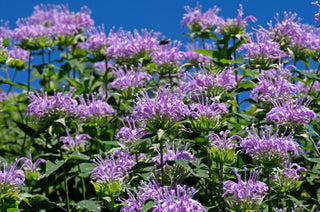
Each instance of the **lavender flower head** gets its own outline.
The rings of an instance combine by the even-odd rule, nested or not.
[[[238,145],[232,141],[236,139],[238,139],[241,143],[242,139],[239,135],[234,135],[227,139],[228,135],[231,134],[231,130],[226,130],[225,132],[223,131],[220,132],[220,136],[223,136],[223,141],[218,135],[214,133],[207,136],[208,139],[210,139],[211,151],[213,158],[213,160],[217,162],[218,163],[222,162],[223,163],[232,163],[236,157],[235,149]]]
[[[87,99],[85,99],[83,95],[78,96],[80,103],[76,108],[77,112],[76,116],[80,118],[81,120],[86,121],[96,121],[96,122],[101,119],[99,118],[110,116],[116,114],[115,110],[107,103],[108,98],[105,99],[106,95],[102,94],[92,93],[91,96],[91,100],[90,101],[90,96],[88,93],[87,95]]]
[[[185,46],[188,51],[183,53],[184,58],[188,60],[190,64],[197,65],[203,63],[207,63],[207,64],[211,63],[210,57],[196,52],[191,51],[194,50],[202,49],[204,47],[200,47],[199,42],[197,41],[195,42],[186,44]],[[206,49],[212,49],[212,47],[210,44],[206,44]]]
[[[313,120],[317,118],[317,117],[314,111],[306,107],[311,103],[312,99],[308,97],[305,101],[305,98],[303,97],[297,99],[295,104],[291,98],[289,102],[285,102],[284,100],[273,100],[272,102],[274,106],[274,108],[269,111],[266,115],[266,118],[267,122],[272,122],[279,125],[283,125],[288,126],[292,128],[299,128],[304,126],[302,125],[308,124]]]
[[[214,28],[212,27],[219,25],[223,20],[223,18],[222,18],[217,15],[220,10],[220,9],[215,6],[204,13],[202,15],[202,6],[198,4],[195,8],[190,8],[190,6],[185,6],[186,14],[184,14],[181,23],[182,27],[188,26],[189,27],[191,31],[195,32],[206,31],[210,31]]]
[[[189,94],[192,97],[196,96],[200,93],[206,91],[210,97],[210,95],[214,96],[217,92],[226,90],[230,90],[236,87],[237,83],[236,84],[235,76],[233,72],[234,70],[231,68],[227,68],[218,72],[217,74],[210,70],[210,66],[208,71],[203,65],[200,72],[197,72],[193,74],[187,73],[185,76],[185,81],[187,82],[180,82],[180,85],[179,90],[181,90],[185,95]]]
[[[133,110],[133,117],[142,121],[146,122],[146,129],[150,132],[154,132],[156,133],[158,129],[166,130],[166,128],[171,127],[171,124],[181,120],[186,116],[189,115],[189,110],[188,106],[184,104],[181,97],[179,97],[173,93],[172,93],[167,89],[162,89],[155,94],[157,95],[153,98],[150,98],[146,91],[144,92],[140,92],[143,98],[137,96],[137,101],[136,105]]]
[[[138,140],[140,138],[149,133],[146,130],[145,132],[145,128],[141,126],[141,124],[138,125],[140,126],[136,126],[136,120],[132,119],[131,121],[129,118],[126,118],[126,121],[128,125],[128,128],[127,126],[124,121],[125,120],[122,120],[123,126],[119,131],[116,136],[116,140],[117,138],[121,143],[126,144],[131,144]]]
[[[316,96],[320,91],[320,82],[316,80],[308,84],[305,82],[307,82],[307,78],[304,78],[303,81],[304,82],[298,81],[296,84],[299,89],[299,90],[302,94],[309,95],[307,94]],[[315,71],[313,70],[309,71],[305,71],[311,74],[315,74]]]
[[[76,100],[72,98],[73,93],[76,92],[74,88],[69,91],[65,96],[64,93],[64,87],[62,92],[58,92],[54,91],[54,96],[48,96],[46,91],[45,93],[41,88],[40,92],[30,92],[29,97],[32,101],[27,107],[27,117],[31,115],[35,117],[38,121],[49,121],[56,120],[63,117],[67,115],[73,115],[76,108],[78,104]]]
[[[245,27],[248,26],[247,21],[250,20],[251,22],[255,22],[258,20],[253,16],[248,16],[242,19],[243,15],[243,8],[241,4],[240,3],[238,11],[238,15],[236,19],[229,19],[229,17],[226,21],[224,20],[222,21],[216,30],[216,32],[218,32],[226,36],[229,35],[233,36],[239,34],[243,34],[245,31]]]
[[[14,193],[11,192],[13,192],[18,189],[17,185],[24,185],[25,177],[24,173],[21,169],[17,169],[18,160],[14,163],[9,165],[7,163],[3,163],[3,169],[4,170],[0,169],[0,194],[3,195],[11,193],[14,195]]]
[[[116,34],[113,28],[110,32],[107,38],[109,42],[110,46],[106,50],[106,54],[108,58],[115,59],[120,62],[123,61],[129,61],[133,60],[138,59],[147,55],[147,56],[153,51],[157,50],[159,46],[159,40],[160,34],[152,31],[149,32],[145,29],[141,30],[141,34],[136,30],[134,30],[133,34],[130,32],[126,32],[120,29]]]
[[[166,211],[170,212],[183,211],[190,212],[195,211],[199,211],[204,212],[205,210],[203,206],[198,202],[192,199],[192,198],[197,191],[193,187],[189,187],[182,185],[177,184],[170,186],[160,186],[156,179],[152,177],[148,179],[148,182],[141,181],[141,186],[139,186],[139,191],[134,190],[135,196],[131,191],[127,191],[129,198],[126,200],[122,200],[129,206],[127,207],[125,206],[121,208],[120,212],[128,212],[141,211],[143,205],[146,200],[151,199],[156,201],[156,205],[151,209],[158,212],[162,211]]]
[[[11,37],[11,34],[12,32],[9,27],[9,22],[5,22],[2,20],[0,20],[0,38],[5,39],[7,39]]]
[[[289,79],[288,74],[283,74],[279,71],[276,70],[274,71],[278,74],[274,74],[271,72],[264,73],[259,75],[257,78],[259,81],[255,88],[251,91],[250,97],[254,99],[259,100],[270,102],[271,100],[280,99],[285,99],[283,100],[289,99],[296,94],[299,90],[296,84],[289,83]]]
[[[35,180],[39,180],[45,176],[46,175],[40,175],[40,170],[42,170],[38,167],[40,163],[44,163],[48,162],[44,159],[41,159],[41,158],[35,161],[37,162],[33,163],[32,159],[31,148],[29,151],[30,158],[23,157],[19,159],[18,158],[18,162],[20,161],[24,161],[23,165],[22,166],[23,171],[24,169],[26,179],[32,180],[31,179]]]
[[[285,132],[278,138],[279,128],[278,126],[274,135],[272,135],[272,126],[269,127],[269,131],[265,125],[265,131],[261,125],[261,132],[262,136],[260,137],[253,126],[251,128],[253,132],[253,135],[249,129],[250,128],[246,128],[248,135],[247,137],[243,139],[240,145],[243,148],[242,151],[250,155],[253,159],[255,161],[260,164],[264,164],[266,166],[276,167],[283,163],[288,157],[289,151],[293,156],[297,156],[299,153],[299,144],[293,140],[293,130],[289,135],[285,136]]]
[[[80,152],[84,150],[85,146],[86,145],[88,141],[85,139],[91,139],[91,137],[87,134],[79,134],[77,129],[75,134],[74,139],[71,137],[68,129],[66,129],[67,136],[64,136],[60,137],[60,141],[61,139],[63,143],[62,149],[64,149],[71,152],[74,151],[78,151]]]
[[[222,195],[227,198],[227,201],[230,205],[232,209],[238,211],[255,210],[259,210],[261,204],[263,200],[266,195],[269,188],[266,184],[258,180],[259,175],[262,171],[255,170],[251,170],[249,178],[247,180],[246,171],[246,166],[245,169],[245,178],[243,182],[240,176],[235,168],[235,173],[237,177],[237,183],[230,180],[224,182],[224,187],[225,193]],[[228,197],[228,195],[232,195]]]
[[[274,184],[273,188],[279,192],[289,192],[293,190],[298,190],[300,186],[302,181],[299,181],[303,176],[302,172],[307,173],[307,169],[303,168],[305,167],[300,167],[298,164],[289,162],[291,161],[288,158],[288,162],[284,162],[284,166],[283,170],[277,169],[271,176],[271,178]]]
[[[311,3],[314,4],[318,6],[319,8],[318,13],[315,14],[314,18],[315,22],[318,22],[320,19],[320,3],[319,5],[318,1],[313,2]]]
[[[294,207],[290,208],[278,209],[280,208],[273,208],[274,212],[300,212],[304,211],[303,207],[301,206],[300,205],[299,209],[297,205],[294,205]],[[317,209],[316,207],[315,209]]]
[[[256,38],[255,40],[253,36],[248,36],[249,40],[249,43],[242,44],[237,50],[238,52],[245,51],[246,51],[245,55],[249,61],[249,64],[253,66],[255,68],[268,69],[271,64],[273,60],[282,58],[287,57],[286,53],[281,50],[280,48],[280,44],[268,38],[265,34],[261,33],[256,33]]]
[[[176,68],[177,71],[179,67],[175,67],[183,60],[183,52],[180,51],[181,46],[182,46],[181,42],[175,41],[174,41],[172,45],[172,47],[170,44],[164,45],[160,45],[158,49],[150,54],[150,56],[152,59],[152,60],[154,63],[162,68],[171,68],[169,67]]]
[[[102,25],[101,27],[95,28],[91,30],[88,31],[89,36],[87,40],[86,39],[86,44],[87,48],[91,51],[95,51],[100,50],[107,47],[109,44],[106,35],[104,31],[104,26]]]
[[[12,50],[9,51],[10,55],[11,58],[14,59],[18,59],[22,61],[27,62],[29,60],[30,52],[15,46]]]
[[[5,91],[0,90],[0,103],[5,101],[8,100],[8,97]]]
[[[129,68],[126,67],[128,66],[123,66],[117,69],[116,68],[114,72],[116,76],[116,77],[114,81],[110,83],[110,86],[122,92],[128,90],[126,91],[132,90],[134,94],[137,88],[144,87],[142,86],[146,85],[146,81],[149,81],[152,77],[151,75],[141,70],[142,66],[141,63],[139,66],[136,71],[133,65]]]
[[[105,161],[100,155],[95,155],[95,159],[93,160],[98,166],[93,169],[92,174],[92,178],[95,182],[94,184],[96,192],[108,196],[117,194],[123,189],[128,177],[128,173],[129,169],[137,163],[133,160],[133,156],[128,153],[130,152],[121,152],[120,150],[112,153],[110,158],[107,153],[105,153],[106,159]]]

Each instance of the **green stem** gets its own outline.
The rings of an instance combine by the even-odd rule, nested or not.
[[[68,212],[72,211],[70,210],[70,206],[69,193],[68,188],[67,175],[65,167],[65,164],[63,164],[62,169],[63,167],[63,172],[65,187],[66,196],[67,206],[67,212]],[[61,142],[59,138],[60,136],[57,135],[58,142],[60,154],[61,159],[63,159],[63,155],[62,151]]]
[[[269,169],[270,168],[267,168],[266,173],[267,177],[266,175],[267,179],[267,185],[269,189],[269,192],[267,196],[268,204],[268,212],[272,212],[272,204],[270,192],[271,192],[270,181],[270,173],[271,173]]]
[[[315,80],[314,78],[311,85],[310,86],[310,90],[309,88],[308,94],[310,94],[313,86],[315,82]],[[320,69],[320,62],[319,65],[317,69],[316,73],[318,76]]]
[[[224,172],[224,166],[223,162],[220,162],[220,178],[219,187],[220,187],[219,191],[220,189],[219,194],[219,204],[220,202],[222,206],[224,204],[222,204],[223,188]]]
[[[30,90],[30,86],[31,72],[31,50],[29,55],[28,70],[28,80],[27,84],[28,88],[28,93]]]
[[[105,75],[105,88],[107,92],[108,90],[108,81],[109,81],[108,77],[109,73],[108,66],[108,61],[106,57],[105,62],[105,66],[106,70]]]
[[[206,49],[205,45],[205,41],[204,38],[201,38],[202,40],[203,49]]]
[[[4,212],[6,211],[4,207],[4,200],[5,199],[1,198],[1,211]]]
[[[86,185],[83,177],[80,177],[82,185],[83,199],[84,201],[86,198]],[[79,161],[77,164],[79,172],[80,173],[81,173],[81,169],[79,163]]]
[[[164,170],[163,165],[164,167],[163,160],[163,139],[160,139],[160,161],[161,159],[160,163],[161,161],[160,167],[161,165],[161,186],[163,186],[164,182],[163,183],[164,179]]]
[[[310,134],[310,139],[319,157],[320,157],[320,153],[318,148],[314,141],[313,140],[311,135]]]
[[[207,147],[206,145],[205,149],[207,152],[207,161],[208,165],[209,179],[212,180],[212,175],[213,177],[212,170],[212,166],[211,153],[209,149],[210,148],[210,144],[208,138],[207,140]],[[213,199],[213,195],[212,191],[213,193],[212,184],[210,180],[209,182],[209,186],[208,186],[210,198],[213,204],[214,201]]]

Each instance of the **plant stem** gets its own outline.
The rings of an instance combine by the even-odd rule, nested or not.
[[[163,162],[163,139],[160,139],[160,159],[161,165],[160,163],[161,169],[161,186],[163,186],[164,182],[163,183],[164,179],[164,175]]]
[[[268,212],[272,212],[272,204],[270,192],[271,191],[270,186],[270,173],[271,173],[269,168],[267,168],[266,173],[267,177],[266,175],[267,179],[267,185],[269,189],[269,192],[267,196],[268,197],[267,201],[268,199]]]
[[[28,88],[28,93],[30,90],[30,86],[31,72],[31,52],[32,54],[31,50],[29,55],[28,70],[28,80],[27,84]]]
[[[83,177],[80,177],[82,185],[83,199],[84,201],[86,198],[86,189],[85,182]],[[77,166],[78,166],[79,173],[81,173],[81,169],[79,163],[80,162],[77,162]]]
[[[4,200],[5,199],[1,198],[1,211],[4,212],[6,211],[4,207]]]
[[[310,139],[319,157],[320,157],[320,153],[318,148],[317,147],[317,146],[313,140],[310,134]]]
[[[315,79],[313,79],[312,84],[311,82],[310,88],[308,92],[308,96],[310,94],[313,86],[315,82]],[[317,69],[316,74],[318,75],[320,70],[320,63]]]

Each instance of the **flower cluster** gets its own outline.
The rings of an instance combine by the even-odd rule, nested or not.
[[[144,127],[140,126],[136,127],[135,120],[130,120],[128,117],[126,120],[128,124],[128,128],[122,119],[123,126],[118,132],[116,136],[116,140],[117,138],[121,143],[126,144],[131,144],[148,133],[149,132],[145,131]]]
[[[85,139],[91,139],[91,137],[87,134],[79,134],[77,130],[76,132],[73,140],[72,137],[71,137],[68,129],[66,129],[67,136],[64,136],[60,137],[60,141],[61,139],[64,144],[62,147],[64,149],[68,151],[83,151],[86,144],[87,144],[87,140]]]
[[[97,193],[108,196],[117,194],[122,190],[124,186],[128,176],[128,170],[136,164],[131,155],[127,151],[123,152],[120,150],[112,153],[110,159],[107,153],[105,153],[106,159],[105,161],[100,155],[95,155],[95,159],[93,160],[98,166],[93,169],[92,174],[92,178],[95,182],[94,186]]]
[[[202,49],[204,47],[200,47],[199,42],[197,41],[195,42],[186,44],[185,46],[188,51],[184,52],[183,53],[184,58],[188,60],[190,64],[197,65],[203,63],[207,63],[207,64],[211,63],[210,58],[210,57],[199,53],[193,52],[191,51],[194,50]],[[205,44],[205,49],[212,49],[212,46],[209,44]]]
[[[254,127],[252,125],[253,135],[247,127],[246,129],[248,136],[243,139],[240,145],[243,148],[242,151],[248,154],[257,162],[266,165],[264,166],[269,166],[276,167],[283,163],[288,157],[289,151],[293,156],[297,156],[299,153],[299,144],[293,140],[293,131],[288,135],[286,137],[284,132],[279,138],[278,136],[279,128],[278,126],[274,135],[272,137],[272,126],[269,127],[269,132],[267,129],[267,125],[265,131],[262,126],[261,129],[262,137],[259,137]]]
[[[160,186],[155,178],[151,178],[146,182],[142,181],[138,192],[135,188],[135,196],[132,192],[128,191],[129,199],[123,200],[128,207],[125,206],[121,208],[120,212],[126,212],[141,211],[143,205],[146,200],[150,199],[156,201],[156,205],[152,209],[157,212],[166,211],[171,212],[180,211],[184,211],[188,212],[195,211],[204,212],[205,210],[203,206],[198,202],[192,199],[192,198],[197,191],[192,187],[188,187],[184,185],[177,184],[169,187],[167,186]]]
[[[62,92],[58,92],[54,91],[54,96],[48,96],[46,91],[45,93],[41,88],[40,92],[42,93],[36,92],[30,92],[29,97],[32,101],[27,107],[27,112],[26,116],[32,115],[37,119],[43,121],[56,120],[65,116],[74,114],[76,107],[78,104],[76,100],[72,98],[72,96],[76,89],[72,89],[64,96],[64,88]]]
[[[35,161],[37,162],[33,163],[32,158],[31,150],[30,148],[29,153],[30,158],[23,157],[18,160],[18,161],[22,161],[24,162],[21,168],[24,170],[26,179],[31,180],[31,179],[36,180],[38,180],[44,177],[44,175],[40,175],[40,170],[42,170],[38,167],[40,163],[44,163],[48,162],[44,159],[41,159],[41,158]]]
[[[266,115],[266,118],[267,122],[272,122],[276,124],[282,125],[289,126],[292,128],[295,128],[303,126],[304,124],[308,124],[317,117],[314,111],[308,108],[307,108],[310,103],[313,100],[309,98],[308,97],[306,101],[303,100],[306,98],[298,98],[295,103],[292,102],[292,98],[289,102],[281,101],[282,100],[277,101],[277,100],[272,101],[274,108],[269,111]]]
[[[223,196],[225,197],[230,194],[233,196],[227,198],[227,200],[234,210],[244,211],[249,210],[258,210],[266,194],[269,189],[266,184],[258,180],[259,175],[261,171],[250,170],[250,175],[248,179],[246,177],[246,167],[245,169],[245,180],[243,181],[241,180],[241,176],[239,175],[237,170],[235,168],[235,173],[237,177],[237,183],[230,180],[224,182],[224,188],[225,192]]]
[[[18,187],[16,186],[20,185],[24,185],[25,178],[25,174],[24,173],[21,169],[17,169],[18,160],[14,163],[9,165],[7,163],[3,163],[3,169],[4,170],[0,169],[0,195],[10,194],[10,193],[15,191]]]
[[[195,32],[204,31],[210,31],[214,28],[212,27],[219,25],[223,20],[223,18],[217,15],[220,10],[220,9],[215,6],[214,8],[210,8],[209,10],[202,14],[202,6],[198,4],[195,8],[190,8],[190,6],[185,6],[185,9],[187,13],[183,16],[181,23],[182,27],[188,26],[191,30],[192,31],[197,31]]]

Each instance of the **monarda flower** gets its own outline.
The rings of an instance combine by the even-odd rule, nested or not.
[[[270,66],[274,60],[279,59],[286,57],[287,57],[286,53],[281,50],[280,48],[280,44],[272,40],[262,33],[256,33],[256,38],[255,40],[253,36],[249,37],[249,42],[241,45],[237,50],[239,52],[246,50],[245,56],[248,60],[249,64],[252,68],[256,68],[268,70]]]
[[[239,145],[237,144],[232,141],[238,139],[241,143],[242,139],[239,135],[234,135],[229,138],[227,138],[230,133],[231,135],[231,130],[227,130],[225,131],[221,131],[219,135],[223,137],[223,139],[220,138],[218,134],[212,133],[214,134],[209,134],[207,137],[209,140],[211,148],[211,152],[213,157],[213,160],[217,162],[218,163],[232,163],[236,157],[235,148]]]
[[[68,115],[73,115],[78,104],[76,100],[72,96],[76,89],[71,89],[68,93],[64,95],[64,87],[62,92],[58,92],[54,91],[54,96],[48,96],[46,91],[45,93],[41,88],[40,92],[30,92],[29,97],[32,102],[27,106],[27,117],[31,115],[40,121],[48,121],[48,122],[62,118]]]
[[[76,110],[77,111],[76,116],[81,120],[87,122],[94,121],[92,122],[98,123],[100,119],[104,117],[107,118],[111,116],[116,114],[115,110],[107,103],[108,98],[104,98],[107,96],[105,94],[101,94],[93,93],[91,95],[87,94],[87,98],[85,99],[83,95],[78,96],[80,103],[77,107]],[[90,99],[91,96],[91,101]]]
[[[0,38],[3,38],[1,39],[6,40],[10,38],[11,36],[12,31],[11,31],[9,27],[9,22],[7,22],[9,21],[5,22],[2,20],[0,20]]]
[[[169,183],[173,180],[174,181],[178,178],[185,177],[188,175],[188,171],[183,167],[181,165],[175,164],[171,166],[167,164],[167,161],[173,161],[179,159],[184,161],[187,162],[191,160],[196,162],[196,157],[192,154],[188,144],[187,143],[184,147],[181,145],[181,141],[180,140],[177,147],[175,147],[175,142],[172,142],[172,147],[170,147],[170,143],[168,141],[165,143],[166,149],[163,153],[164,174],[164,178],[163,181],[167,183]],[[159,148],[156,150],[158,154],[156,157],[152,158],[151,162],[155,162],[155,167],[160,167],[161,163],[161,152]],[[157,174],[160,174],[161,169],[157,169]]]
[[[85,43],[86,48],[90,51],[91,51],[95,59],[101,60],[105,59],[105,48],[110,45],[104,31],[104,26],[102,26],[88,31],[89,36]]]
[[[42,176],[40,172],[41,168],[39,166],[40,163],[44,163],[48,162],[44,159],[41,159],[41,158],[35,161],[37,162],[33,163],[32,158],[31,150],[30,148],[29,153],[30,158],[23,157],[17,160],[19,161],[17,162],[22,161],[24,162],[21,168],[24,172],[25,174],[25,178],[28,180],[39,180],[45,176],[43,174]]]
[[[12,50],[9,51],[10,56],[10,60],[8,62],[11,67],[15,67],[19,70],[23,69],[24,68],[26,63],[29,59],[30,55],[30,52],[23,49],[15,46]]]
[[[292,129],[296,129],[297,128],[299,130],[304,127],[305,124],[308,124],[317,117],[314,111],[306,107],[310,104],[312,100],[312,99],[307,97],[306,102],[304,97],[300,98],[298,98],[295,103],[294,103],[292,99],[290,99],[287,103],[283,100],[273,100],[272,102],[274,106],[274,108],[269,111],[266,115],[266,118],[267,122],[272,122],[278,125],[282,125],[287,127],[287,126]]]
[[[138,126],[136,126],[136,120],[128,118],[126,118],[127,125],[124,120],[122,120],[123,126],[118,132],[116,136],[116,140],[117,139],[123,144],[128,145],[133,143],[144,136],[144,135],[148,134],[148,133],[143,126],[142,128],[140,122]]]
[[[243,8],[241,4],[240,5],[238,11],[238,15],[236,19],[231,19],[223,20],[218,27],[217,26],[216,32],[220,33],[225,36],[234,36],[240,34],[244,34],[245,32],[245,27],[248,26],[247,21],[250,20],[251,22],[255,22],[258,20],[253,16],[248,16],[242,19],[243,15]]]
[[[92,172],[92,176],[93,182],[91,182],[94,186],[97,193],[102,196],[109,196],[118,194],[124,187],[128,179],[129,170],[137,163],[133,160],[133,156],[128,153],[130,152],[121,152],[120,150],[112,153],[110,158],[107,153],[105,153],[106,159],[105,161],[100,155],[95,155],[95,159],[93,160],[98,166],[94,168]]]
[[[281,193],[293,191],[297,191],[300,187],[303,181],[299,181],[303,176],[302,172],[307,173],[307,171],[304,167],[300,167],[298,164],[294,163],[290,163],[289,159],[287,163],[286,161],[282,170],[279,168],[276,169],[271,176],[272,183],[274,184],[273,187],[277,192]]]
[[[164,45],[160,45],[158,49],[150,54],[150,57],[155,64],[159,67],[160,71],[160,75],[162,75],[176,73],[179,71],[179,65],[180,63],[183,59],[183,53],[180,49],[182,44],[178,41],[174,41],[171,47],[171,44]]]
[[[273,208],[274,212],[303,212],[304,210],[302,206],[298,207],[297,205],[293,205],[295,206],[291,208],[285,208],[281,209],[277,208]],[[319,205],[318,208],[319,210]],[[315,209],[317,209],[316,207]]]
[[[289,99],[297,93],[298,93],[299,89],[298,89],[297,85],[290,83],[288,74],[282,73],[279,71],[275,70],[276,74],[271,73],[273,72],[268,72],[260,74],[257,78],[258,79],[258,83],[255,88],[251,91],[250,97],[256,100],[261,100],[265,102],[271,102],[272,100],[279,99],[285,99],[283,100]]]
[[[320,91],[320,82],[316,80],[312,80],[314,81],[310,83],[307,82],[307,78],[304,78],[302,82],[300,81],[299,80],[296,84],[299,89],[299,90],[302,94],[316,96]],[[305,71],[309,74],[311,74],[315,76],[314,74],[316,74],[315,71],[311,70],[313,71]]]
[[[190,106],[190,111],[191,127],[194,132],[201,133],[205,133],[205,134],[210,131],[214,130],[219,127],[221,115],[228,113],[227,105],[224,103],[217,103],[214,101],[209,100],[209,99],[206,93],[205,96],[202,95],[201,101],[197,95],[198,101],[198,103],[192,103]]]
[[[60,139],[63,143],[62,149],[64,149],[70,152],[74,151],[78,151],[80,152],[84,151],[85,147],[88,141],[86,140],[92,138],[87,134],[79,134],[77,129],[75,134],[74,139],[71,137],[68,129],[66,129],[67,136],[64,136],[60,137]]]
[[[235,78],[234,70],[231,68],[227,68],[216,73],[213,71],[204,67],[201,67],[201,71],[193,74],[187,73],[185,76],[185,82],[180,82],[179,90],[186,95],[190,95],[192,97],[199,95],[199,93],[207,92],[209,96],[214,96],[220,92],[227,90],[230,90],[236,87],[237,84]]]
[[[248,127],[246,129],[248,136],[243,139],[240,145],[243,148],[242,151],[243,152],[250,155],[256,163],[261,164],[267,167],[276,167],[281,165],[284,161],[288,159],[289,152],[293,156],[297,156],[299,153],[299,144],[293,140],[293,131],[291,131],[289,135],[285,136],[285,132],[280,136],[278,136],[279,128],[278,126],[274,135],[272,135],[272,126],[269,127],[269,131],[265,125],[265,130],[261,126],[261,138],[257,133],[254,127],[252,126],[253,135]]]
[[[160,186],[156,179],[151,177],[147,182],[141,181],[141,185],[138,192],[135,187],[133,194],[130,190],[127,191],[129,198],[121,201],[125,202],[128,207],[123,206],[120,211],[122,212],[126,212],[141,211],[143,204],[149,199],[156,201],[156,205],[152,207],[152,211],[158,211],[156,212],[165,211],[171,212],[182,211],[190,212],[195,211],[204,212],[205,210],[203,206],[198,202],[192,198],[197,191],[193,187],[189,187],[185,185],[176,184],[171,186]]]
[[[0,91],[0,103],[5,101],[8,100],[8,96],[7,96],[6,92],[5,92],[1,90]]]
[[[318,13],[315,14],[314,18],[315,22],[318,22],[320,19],[320,3],[319,5],[318,1],[314,1],[316,2],[311,3],[317,5],[319,8]]]
[[[230,180],[224,182],[224,189],[225,193],[223,195],[230,206],[233,210],[237,211],[256,210],[258,211],[263,200],[266,195],[269,188],[266,184],[258,180],[259,175],[262,171],[255,170],[251,170],[249,178],[247,180],[246,171],[247,170],[245,167],[245,178],[242,182],[241,177],[235,168],[235,172],[237,179],[237,183]]]
[[[136,105],[133,110],[133,117],[138,120],[138,119],[142,121],[146,124],[146,130],[153,133],[157,133],[159,129],[172,131],[174,126],[176,126],[176,122],[181,120],[189,114],[189,110],[188,106],[184,104],[181,97],[179,97],[173,93],[171,93],[169,89],[164,89],[157,92],[155,98],[150,98],[147,92],[140,92],[143,98],[137,96],[137,101]]]
[[[9,165],[7,163],[3,163],[3,171],[0,167],[0,195],[14,196],[18,194],[14,192],[18,190],[18,185],[24,185],[25,178],[25,174],[24,173],[21,169],[17,169],[18,160],[14,163]]]
[[[204,13],[202,15],[202,6],[198,4],[195,8],[190,8],[190,6],[185,6],[186,14],[184,14],[181,23],[182,27],[188,26],[189,28],[192,32],[196,32],[211,31],[214,27],[219,25],[223,20],[223,18],[218,16],[218,12],[221,10],[215,6]]]
[[[111,87],[114,88],[120,92],[125,99],[130,99],[136,95],[136,94],[139,90],[139,88],[144,87],[147,83],[148,81],[152,79],[151,75],[141,70],[142,65],[140,64],[136,71],[133,65],[132,65],[130,69],[125,66],[119,68],[114,70],[116,77],[110,84]]]
[[[191,51],[194,50],[198,50],[203,48],[202,46],[201,48],[198,41],[195,42],[186,44],[185,46],[187,50],[186,52],[183,52],[183,55],[185,59],[189,61],[192,65],[198,66],[198,65],[203,63],[208,64],[212,63],[211,62],[210,57],[196,52]],[[213,49],[211,45],[207,44],[205,44],[205,49]]]

